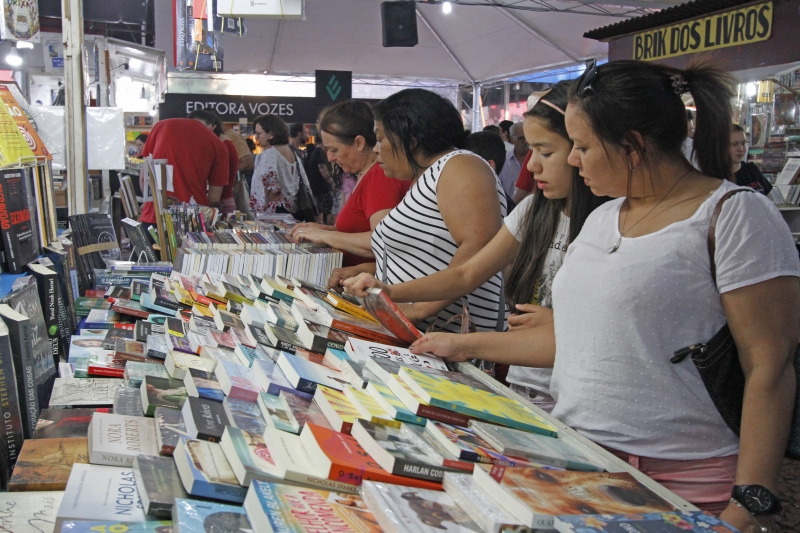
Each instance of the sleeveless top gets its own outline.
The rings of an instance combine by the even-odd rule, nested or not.
[[[424,172],[401,201],[376,227],[372,237],[372,247],[376,260],[376,276],[384,282],[394,284],[420,278],[447,268],[458,248],[445,223],[439,210],[437,191],[439,177],[446,164],[453,156],[463,154],[475,157],[475,164],[487,164],[484,160],[467,150],[456,150],[443,156]],[[492,331],[498,329],[498,307],[502,313],[499,319],[500,330],[504,329],[507,313],[502,290],[502,274],[500,272],[466,297],[470,316],[478,331]],[[447,319],[462,312],[462,304],[458,301],[439,312],[437,326],[441,327]],[[505,194],[495,175],[496,188],[502,216],[506,216],[507,208]],[[460,323],[456,322],[448,325],[446,330],[458,333]],[[433,318],[419,322],[423,329],[428,327]]]

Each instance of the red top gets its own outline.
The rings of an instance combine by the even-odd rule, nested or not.
[[[527,169],[528,163],[533,152],[529,150],[525,158],[518,178],[515,184],[515,187],[520,190],[531,191],[533,190],[533,176],[531,172]]]
[[[337,230],[344,233],[363,233],[371,230],[370,217],[378,211],[392,209],[398,205],[413,184],[411,180],[399,180],[386,177],[379,164],[375,164],[360,180],[349,198],[337,216],[335,225]],[[343,266],[352,266],[363,263],[374,262],[374,258],[367,258],[344,252],[343,257]]]
[[[142,152],[143,156],[152,155],[154,159],[166,159],[173,168],[173,179],[174,191],[167,195],[183,202],[189,202],[192,196],[198,205],[208,205],[207,186],[225,186],[230,182],[228,150],[219,138],[201,122],[196,120],[178,118],[159,121],[152,129]],[[150,224],[155,223],[154,210],[151,201],[142,205],[141,222]]]
[[[233,198],[233,189],[237,176],[239,165],[239,160],[238,153],[234,144],[231,140],[225,140],[223,141],[228,151],[229,168],[230,176],[228,184],[223,189],[221,195],[221,199]]]

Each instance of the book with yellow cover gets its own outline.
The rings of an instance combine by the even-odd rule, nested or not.
[[[333,291],[329,291],[326,300],[336,308],[350,314],[370,321],[379,324],[381,323],[366,310],[348,301],[341,295]]]
[[[179,286],[175,285],[173,292],[173,295],[178,302],[185,305],[190,306],[194,306],[195,302],[188,291]]]
[[[451,381],[445,377],[424,373],[408,368],[401,368],[398,377],[423,400],[431,405],[468,415],[480,419],[518,429],[556,437],[557,428],[517,401],[500,395]]]
[[[384,425],[396,428],[400,427],[400,421],[393,419],[370,394],[361,389],[357,389],[351,386],[346,386],[344,390],[344,394],[358,413],[360,418],[374,424]]]
[[[314,395],[314,401],[332,428],[336,431],[344,433],[349,435],[352,425],[356,418],[361,418],[360,414],[355,408],[344,393],[328,387],[318,386]]]

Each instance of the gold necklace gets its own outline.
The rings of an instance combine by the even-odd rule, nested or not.
[[[626,231],[630,231],[651,214],[671,193],[674,189],[693,169],[690,169],[676,181],[664,196],[658,201],[654,207],[650,209],[647,213],[629,228]],[[620,235],[618,239],[609,251],[608,254],[615,253],[621,245],[624,234],[622,230],[619,230]],[[622,225],[623,229],[627,221],[628,211],[626,210]]]

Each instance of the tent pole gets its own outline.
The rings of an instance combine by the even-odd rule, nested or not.
[[[68,202],[70,215],[84,214],[88,212],[87,182],[88,181],[85,110],[85,92],[83,74],[83,48],[84,32],[82,0],[61,0],[64,53],[65,89],[65,144],[66,166],[68,181]]]
[[[472,83],[473,96],[472,119],[472,133],[481,131],[483,126],[482,123],[481,94],[481,85],[476,83]]]
[[[510,84],[506,81],[503,86],[503,99],[504,107],[503,120],[509,120],[510,118],[509,108],[510,102]]]

